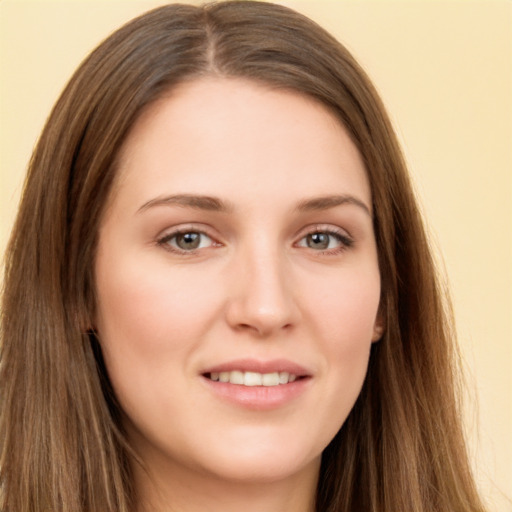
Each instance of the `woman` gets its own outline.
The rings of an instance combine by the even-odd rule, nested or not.
[[[321,511],[377,510],[483,510],[473,483],[462,438],[454,378],[454,357],[449,320],[403,161],[383,106],[363,71],[343,47],[312,22],[284,7],[254,2],[227,2],[200,8],[172,4],[141,16],[112,35],[79,68],[54,108],[32,158],[21,207],[8,250],[2,320],[2,505],[4,510],[123,511],[221,509]]]

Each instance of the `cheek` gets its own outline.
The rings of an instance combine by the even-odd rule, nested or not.
[[[156,413],[155,423],[169,421],[163,411],[177,407],[179,400],[169,402],[167,394],[168,389],[174,389],[177,397],[186,395],[186,389],[180,388],[182,381],[176,375],[189,371],[190,356],[204,337],[217,313],[218,297],[214,297],[211,290],[205,289],[203,275],[184,272],[180,269],[170,272],[169,265],[161,264],[159,260],[144,261],[140,253],[132,259],[125,253],[123,258],[98,258],[96,269],[98,303],[97,330],[108,374],[119,401],[128,417],[144,422],[141,418]]]
[[[325,405],[326,421],[330,422],[333,436],[345,420],[358,397],[366,375],[380,298],[380,279],[378,273],[370,267],[369,271],[360,273],[349,273],[341,275],[313,297],[311,311],[315,319],[314,324],[321,335],[321,344],[325,359],[324,374],[326,378]]]
[[[324,337],[335,350],[358,350],[361,345],[370,345],[374,332],[380,300],[380,276],[376,266],[366,266],[360,271],[348,268],[319,285],[311,282],[308,290],[316,290],[311,295],[309,308],[310,314],[315,320],[315,324],[321,327],[324,333]]]
[[[130,340],[134,344],[133,349],[137,349],[137,340],[141,343],[140,349],[146,352],[151,346],[172,349],[179,348],[179,341],[193,336],[195,332],[203,327],[213,313],[216,300],[205,286],[201,273],[189,273],[178,270],[171,273],[169,266],[153,260],[147,262],[141,261],[140,254],[131,264],[129,258],[119,259],[116,265],[110,265],[100,259],[97,266],[98,298],[98,328],[102,336],[112,340],[121,339]],[[197,322],[198,318],[202,318],[202,323]]]
[[[209,329],[216,316],[218,299],[211,290],[205,289],[202,276],[181,271],[169,272],[169,265],[159,265],[159,261],[144,262],[139,255],[131,265],[130,258],[119,258],[115,266],[105,259],[97,261],[98,305],[97,328],[101,347],[110,379],[125,412],[138,410],[138,403],[154,402],[157,409],[163,398],[164,391],[179,384],[173,380],[179,372],[190,371],[187,365],[192,354]],[[151,399],[147,395],[148,385],[151,389]]]

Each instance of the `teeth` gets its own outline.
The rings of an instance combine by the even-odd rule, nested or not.
[[[262,384],[263,375],[258,373],[252,372],[245,372],[244,376],[243,383],[246,386],[261,386]]]
[[[293,382],[296,380],[297,376],[286,372],[276,372],[263,374],[255,372],[232,371],[230,372],[214,372],[210,373],[210,379],[216,381],[252,387],[253,386],[264,386],[268,387],[281,385]]]
[[[265,386],[275,386],[279,385],[279,374],[276,372],[277,373],[263,374],[262,379],[262,384]]]
[[[230,373],[229,382],[233,384],[237,384],[241,385],[244,384],[244,373],[240,371],[233,371],[231,372]]]

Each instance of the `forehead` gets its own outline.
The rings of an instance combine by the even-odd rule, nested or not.
[[[140,196],[151,197],[163,192],[208,194],[217,196],[232,195],[242,198],[246,195],[274,196],[274,200],[283,199],[286,191],[312,195],[326,195],[341,187],[346,189],[338,192],[356,192],[370,203],[370,189],[361,156],[337,117],[324,106],[312,98],[293,91],[277,89],[242,79],[208,78],[181,84],[146,109],[134,125],[125,142],[119,157],[117,193],[129,186]]]

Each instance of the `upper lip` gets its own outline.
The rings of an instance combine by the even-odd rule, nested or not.
[[[285,359],[264,360],[250,359],[237,359],[214,365],[206,369],[203,374],[235,371],[250,372],[254,372],[263,374],[285,372],[298,376],[310,376],[311,372],[304,367],[292,361]]]

